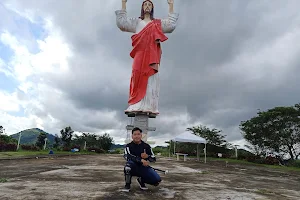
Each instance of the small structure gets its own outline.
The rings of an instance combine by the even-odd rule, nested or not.
[[[184,161],[188,160],[187,159],[188,154],[178,153],[176,153],[177,157],[177,161],[181,160],[179,158],[179,156],[183,156],[184,157]]]
[[[177,154],[177,159],[179,159],[179,154],[176,153],[176,148],[175,146],[176,142],[192,143],[196,143],[197,145],[197,159],[199,162],[199,144],[205,144],[204,152],[205,156],[205,164],[206,162],[206,139],[205,139],[190,132],[185,132],[181,134],[170,140],[174,142],[174,154]],[[186,160],[186,155],[184,155],[184,160]]]

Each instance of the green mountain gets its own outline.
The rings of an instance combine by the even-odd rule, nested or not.
[[[42,132],[46,134],[47,136],[48,141],[46,142],[49,144],[53,144],[55,136],[44,131],[38,128],[34,128],[30,129],[24,130],[20,132],[12,135],[10,136],[18,141],[19,135],[21,132],[21,139],[20,144],[35,144],[37,140],[38,135]]]

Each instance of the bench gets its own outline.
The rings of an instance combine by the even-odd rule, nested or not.
[[[188,160],[187,159],[188,154],[178,153],[176,153],[177,157],[177,161],[179,161],[179,156],[184,156],[184,161]]]

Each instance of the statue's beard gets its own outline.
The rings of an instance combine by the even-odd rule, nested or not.
[[[151,10],[147,9],[145,9],[144,11],[145,15],[146,13],[149,14],[151,13]]]

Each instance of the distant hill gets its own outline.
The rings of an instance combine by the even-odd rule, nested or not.
[[[20,144],[35,144],[37,140],[38,135],[42,132],[46,134],[47,136],[48,141],[46,142],[49,144],[54,144],[54,140],[55,136],[44,131],[38,128],[31,128],[33,129],[29,129],[21,131],[21,139]],[[10,136],[16,139],[17,140],[18,140],[20,131],[19,133],[17,133]]]

